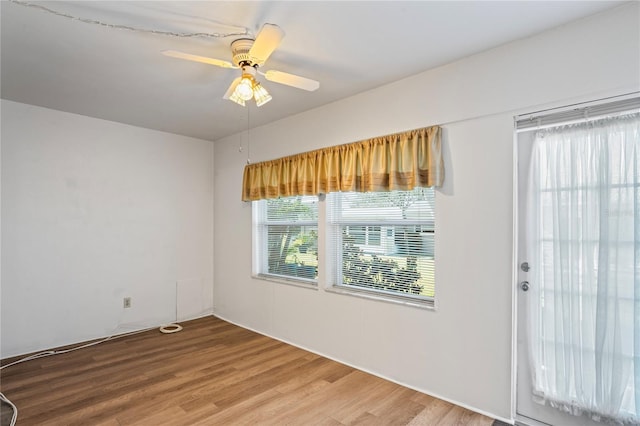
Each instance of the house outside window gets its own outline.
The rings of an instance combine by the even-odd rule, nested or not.
[[[381,226],[361,226],[353,225],[351,226],[346,226],[345,229],[346,234],[352,236],[354,240],[354,244],[365,247],[366,246],[380,246],[381,242]]]
[[[283,198],[253,201],[254,229],[254,274],[258,276],[300,281],[308,283],[315,283],[317,279],[318,257],[318,196],[295,196]]]

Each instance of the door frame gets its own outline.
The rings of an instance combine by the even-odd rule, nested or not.
[[[517,289],[518,277],[518,267],[519,251],[518,244],[520,236],[519,203],[520,203],[519,184],[519,170],[518,161],[519,155],[517,127],[518,114],[513,117],[512,162],[512,218],[512,233],[513,237],[512,246],[512,269],[511,273],[512,277],[511,281],[512,307],[511,371],[511,420],[515,423],[517,420],[517,395],[518,349],[518,293]]]
[[[636,88],[620,92],[606,92],[593,94],[570,99],[517,110],[513,115],[512,166],[512,233],[513,237],[512,246],[512,294],[512,321],[511,362],[511,420],[513,424],[519,424],[535,426],[546,426],[547,424],[531,418],[520,416],[517,411],[518,393],[518,339],[519,311],[518,306],[519,296],[519,263],[520,257],[519,242],[522,237],[520,215],[520,199],[522,195],[519,190],[519,157],[520,153],[518,141],[517,121],[536,115],[542,115],[558,113],[575,109],[579,107],[588,107],[626,99],[637,98],[640,93]]]

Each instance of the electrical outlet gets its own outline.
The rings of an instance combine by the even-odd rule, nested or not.
[[[123,307],[126,308],[131,308],[131,297],[125,297],[123,300]]]

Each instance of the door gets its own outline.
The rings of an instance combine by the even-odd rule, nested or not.
[[[528,343],[527,322],[528,309],[527,298],[533,293],[529,291],[536,283],[530,280],[531,268],[535,266],[529,264],[527,254],[527,246],[525,237],[527,216],[527,194],[528,180],[531,163],[531,152],[533,144],[533,132],[519,133],[517,142],[518,160],[518,221],[519,225],[518,252],[519,263],[518,268],[517,298],[518,324],[517,367],[517,420],[523,422],[534,425],[544,424],[561,426],[602,426],[602,423],[598,423],[584,416],[573,416],[546,405],[541,405],[533,401],[531,374]]]
[[[585,365],[587,370],[579,374],[577,382],[571,382],[566,391],[568,400],[581,398],[576,396],[575,387],[589,388],[592,383],[588,383],[591,377],[596,381],[602,379],[604,370],[604,377],[610,379],[614,383],[608,387],[598,384],[594,385],[595,390],[593,399],[603,399],[595,405],[605,406],[604,410],[606,414],[609,403],[623,407],[617,415],[622,415],[628,424],[640,424],[640,418],[637,413],[640,407],[636,408],[638,397],[633,387],[634,373],[636,382],[640,377],[640,365],[634,370],[633,361],[634,353],[638,357],[638,348],[634,348],[632,343],[640,334],[632,325],[640,317],[638,295],[633,293],[638,284],[632,276],[637,273],[638,264],[634,266],[633,257],[625,259],[624,254],[615,255],[622,259],[618,263],[615,282],[624,282],[624,286],[615,290],[628,289],[629,293],[616,293],[616,306],[623,306],[619,313],[619,329],[607,328],[606,332],[595,332],[595,343],[580,334],[580,339],[571,339],[570,343],[562,342],[563,345],[584,346],[576,351],[572,348],[568,351],[570,355],[565,357],[570,368],[558,367],[558,359],[550,361],[544,357],[548,352],[541,351],[536,339],[547,326],[542,324],[539,317],[540,304],[560,305],[554,295],[546,296],[548,300],[540,302],[541,294],[547,292],[535,287],[542,285],[537,280],[538,274],[535,268],[542,268],[541,264],[548,261],[549,254],[547,249],[541,250],[531,243],[533,233],[527,228],[527,224],[533,219],[535,226],[544,227],[547,219],[541,220],[539,212],[544,211],[538,207],[541,202],[540,188],[530,185],[531,169],[536,167],[538,172],[548,166],[547,162],[533,160],[532,152],[535,142],[534,131],[519,133],[517,139],[518,217],[518,237],[517,256],[518,260],[517,305],[517,380],[516,419],[520,422],[533,425],[601,426],[605,423],[595,421],[588,415],[572,415],[562,410],[570,410],[575,401],[567,403],[559,402],[560,408],[554,408],[547,397],[545,404],[535,402],[533,377],[538,373],[538,384],[546,369],[554,368],[555,375],[563,376],[561,371],[571,371],[572,377],[577,365]],[[623,241],[617,241],[614,249],[633,253],[633,247],[638,247],[637,233],[634,240],[634,223],[636,229],[640,221],[638,210],[638,199],[640,192],[636,189],[640,180],[638,168],[634,168],[628,176],[610,186],[616,191],[632,191],[625,194],[631,194],[633,206],[635,201],[635,207],[624,207],[623,221],[629,219],[631,224],[622,223],[626,228],[621,232]],[[572,358],[595,357],[593,347],[598,347],[598,333],[604,339],[608,339],[617,333],[622,336],[622,349],[619,355],[623,358],[629,357],[629,361],[618,364],[612,369],[614,376],[602,366],[608,361],[599,359],[595,363],[585,362],[577,362]],[[595,299],[601,297],[602,285],[590,294],[580,285],[578,290],[571,290],[572,286],[562,289],[569,293],[570,302],[561,305],[555,312],[561,316],[578,315],[574,318],[584,318],[585,324],[589,316],[587,311],[574,313],[574,306],[580,307],[582,302],[576,304],[575,300],[589,299],[584,302],[585,306],[591,303],[589,298]],[[635,140],[631,142],[632,148],[618,155],[624,163],[631,155],[636,165],[640,156],[640,119],[638,115],[632,136]],[[576,280],[583,280],[577,264],[566,263],[570,265],[553,266],[563,271],[557,272],[561,275],[566,272],[575,275],[580,275]],[[537,235],[545,235],[545,239],[554,239],[550,235],[557,230],[546,230]],[[596,264],[592,269],[598,270],[598,266],[602,269],[609,267],[612,262],[606,258],[606,266]],[[603,309],[599,306],[592,311],[601,316]],[[601,255],[602,249],[595,248],[593,251]],[[600,187],[597,191],[600,197],[604,193]],[[581,403],[575,403],[574,408],[579,409]],[[574,202],[575,195],[572,195],[569,202]],[[546,188],[547,193],[560,190],[550,190]],[[558,380],[562,388],[562,376]],[[626,166],[617,164],[612,167],[621,167]],[[566,222],[570,226],[575,220]],[[582,182],[582,190],[587,186]],[[615,216],[615,206],[611,214]],[[554,258],[554,263],[562,263]],[[544,338],[553,340],[555,336]],[[573,240],[567,244],[572,247]],[[615,197],[622,198],[617,192]],[[608,205],[606,214],[610,214]],[[537,250],[538,255],[531,253]],[[617,392],[621,396],[616,399]],[[552,387],[557,387],[555,381]],[[598,364],[597,368],[590,367]],[[566,245],[566,241],[559,243]],[[616,176],[615,170],[612,175]],[[540,237],[538,241],[544,240]],[[552,376],[551,381],[555,380]]]

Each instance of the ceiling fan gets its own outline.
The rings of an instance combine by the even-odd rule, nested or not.
[[[273,99],[267,91],[256,79],[256,74],[262,75],[269,81],[313,92],[319,88],[319,82],[311,79],[288,73],[274,70],[263,72],[258,69],[263,65],[278,46],[284,36],[284,32],[278,25],[265,23],[255,39],[249,38],[237,39],[231,43],[232,62],[190,54],[172,50],[161,51],[163,55],[217,66],[224,68],[241,69],[241,76],[236,78],[231,84],[223,97],[244,106],[246,101],[254,98],[258,107]]]

